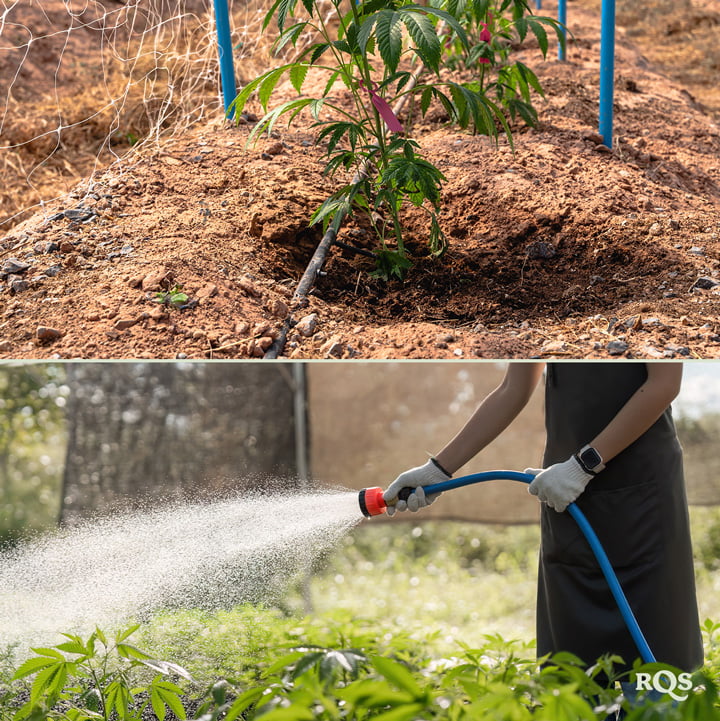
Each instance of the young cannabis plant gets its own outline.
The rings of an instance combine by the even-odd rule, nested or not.
[[[554,31],[561,46],[565,46],[566,39],[562,25],[552,18],[533,16],[527,0],[443,0],[442,7],[462,24],[469,39],[469,48],[464,40],[455,36],[449,28],[444,45],[447,66],[451,68],[462,68],[478,74],[481,90],[494,98],[495,102],[507,110],[513,120],[519,116],[527,125],[534,126],[537,121],[537,112],[532,102],[532,90],[544,97],[543,89],[535,73],[525,64],[518,60],[511,62],[512,49],[525,40],[529,32],[535,36],[543,57],[546,58],[549,47],[547,28]]]
[[[302,111],[310,111],[318,132],[317,141],[326,143],[326,175],[332,176],[340,169],[354,173],[352,180],[326,200],[312,217],[312,222],[337,225],[348,212],[359,211],[366,215],[379,238],[376,273],[383,278],[402,277],[410,264],[405,249],[400,211],[408,204],[424,210],[429,218],[428,244],[431,255],[440,257],[448,246],[439,221],[441,185],[445,178],[439,169],[421,156],[418,144],[409,136],[391,106],[403,98],[419,98],[419,109],[424,116],[433,101],[441,102],[454,125],[496,138],[502,129],[511,141],[511,132],[502,110],[476,81],[461,83],[441,78],[442,46],[437,27],[441,21],[468,52],[469,43],[463,24],[445,9],[399,0],[331,0],[332,17],[318,8],[318,0],[301,0],[306,17],[286,26],[297,9],[297,0],[276,0],[265,17],[264,29],[275,16],[280,33],[274,47],[278,51],[312,30],[321,40],[301,52],[296,61],[271,69],[246,85],[228,111],[237,119],[254,92],[266,114],[252,130],[250,141],[264,132],[270,133],[280,117],[289,115],[289,125]],[[299,95],[310,70],[324,72],[327,78],[321,97],[300,97],[268,110],[269,101],[280,79],[287,75]],[[435,76],[431,83],[422,82],[408,69],[400,69],[401,60],[409,55]],[[349,93],[348,102],[329,94],[339,82]]]

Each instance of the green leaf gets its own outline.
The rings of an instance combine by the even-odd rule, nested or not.
[[[159,684],[155,684],[154,687],[157,691],[158,694],[168,708],[174,713],[176,717],[182,721],[186,720],[186,712],[180,699],[179,694],[165,688]],[[179,688],[178,691],[182,692]]]
[[[224,721],[234,721],[243,713],[265,695],[265,689],[261,687],[256,687],[247,690],[235,699],[223,720]]]
[[[409,721],[419,716],[425,709],[424,705],[419,703],[411,703],[393,709],[372,717],[374,721]],[[402,263],[398,266],[398,270],[410,267],[410,264],[404,259],[408,264]],[[398,277],[402,278],[402,274]]]
[[[132,658],[143,660],[150,658],[149,654],[132,645],[118,642],[116,648],[118,653],[121,657],[129,659]]]
[[[277,22],[280,32],[283,32],[286,18],[288,14],[292,14],[296,4],[296,0],[280,0],[277,6]]]
[[[277,39],[273,45],[272,49],[274,54],[278,54],[288,42],[292,42],[292,45],[295,46],[298,38],[304,28],[309,24],[306,20],[295,24],[283,32]]]
[[[151,689],[150,694],[151,705],[155,714],[159,721],[164,721],[166,714],[166,707],[159,693],[155,689]]]
[[[433,24],[427,16],[416,12],[403,12],[403,21],[410,35],[416,46],[416,52],[421,61],[429,68],[435,72],[439,72],[439,66],[441,55],[441,44]]]
[[[192,680],[190,673],[181,666],[172,662],[158,660],[145,657],[140,660],[142,664],[164,675],[176,674],[188,680]]]
[[[311,47],[309,50],[313,50],[312,51],[310,62],[311,65],[316,63],[317,61],[331,45],[330,43],[320,43]],[[300,57],[304,57],[305,53],[304,54]]]
[[[528,18],[528,23],[530,28],[537,39],[540,48],[544,58],[546,57],[548,49],[548,41],[547,34],[541,23],[532,18]]]
[[[31,650],[37,654],[48,657],[63,661],[66,660],[62,653],[57,650],[53,648],[47,648],[41,647],[39,648],[32,648]]]
[[[371,659],[371,663],[382,676],[402,690],[411,694],[414,698],[418,698],[424,695],[422,690],[415,680],[411,672],[403,665],[397,662],[387,658],[378,656]]]
[[[375,34],[377,39],[379,52],[390,73],[394,73],[398,67],[402,46],[402,37],[401,16],[399,12],[391,10],[383,10],[378,13],[375,29]]]
[[[297,64],[290,68],[290,79],[293,86],[299,94],[302,92],[302,87],[309,68],[309,64]]]
[[[422,116],[425,116],[429,108],[433,95],[433,90],[434,90],[432,86],[427,86],[423,91],[421,95],[420,102],[420,107]]]
[[[136,631],[140,628],[140,624],[136,624],[123,631],[121,631],[116,635],[115,640],[116,644],[118,644],[126,639]]]
[[[12,678],[12,680],[17,680],[35,673],[40,670],[56,663],[56,661],[47,657],[36,657],[27,660],[18,668]]]

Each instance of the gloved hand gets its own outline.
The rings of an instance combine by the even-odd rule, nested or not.
[[[573,455],[571,458],[564,462],[555,464],[545,469],[526,469],[525,473],[536,475],[534,479],[530,484],[528,489],[530,493],[537,496],[539,500],[545,502],[551,507],[560,512],[564,511],[570,503],[574,502],[584,490],[587,484],[594,476],[584,470]]]
[[[387,510],[388,516],[393,516],[395,512],[408,510],[415,512],[431,504],[441,493],[426,496],[423,487],[444,481],[448,481],[450,477],[431,460],[422,466],[413,468],[399,475],[383,493],[383,498],[388,505]],[[409,487],[417,489],[406,500],[397,500],[396,504],[390,505],[397,497],[400,490],[405,487]]]

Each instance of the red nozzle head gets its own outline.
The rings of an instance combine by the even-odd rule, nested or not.
[[[374,487],[361,490],[359,494],[359,501],[360,509],[365,517],[370,517],[380,515],[386,511],[387,505],[383,498],[383,489],[379,487]]]

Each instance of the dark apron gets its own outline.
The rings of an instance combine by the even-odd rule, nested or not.
[[[681,451],[669,407],[650,429],[614,459],[588,485],[577,502],[601,541],[656,660],[690,671],[704,663],[696,600],[693,563]],[[568,512],[558,513],[542,503],[537,615],[538,655],[568,650],[590,665],[605,653],[619,654],[630,668],[639,654],[587,542]],[[547,438],[543,466],[564,461],[599,434],[648,377],[645,363],[610,362],[604,363],[573,362],[548,364],[546,383],[546,422]]]

